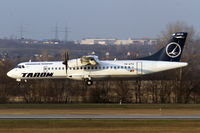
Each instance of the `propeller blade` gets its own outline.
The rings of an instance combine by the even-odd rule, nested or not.
[[[67,52],[66,59],[68,62],[69,58],[69,53]]]
[[[63,63],[66,67],[66,73],[67,75],[68,66],[69,54],[68,52],[65,52],[65,59]]]

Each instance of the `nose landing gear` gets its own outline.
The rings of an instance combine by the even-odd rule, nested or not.
[[[17,82],[21,82],[21,79],[16,79]]]
[[[26,84],[28,81],[27,80],[17,79],[16,79],[18,87],[19,86],[20,86],[23,80]]]

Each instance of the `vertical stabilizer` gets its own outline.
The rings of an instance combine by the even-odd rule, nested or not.
[[[167,45],[163,48],[161,49],[156,53],[150,56],[145,57],[138,59],[140,60],[144,60],[161,61],[172,61],[176,62],[180,61],[180,60],[183,50],[187,36],[187,33],[185,32],[178,32],[173,34],[172,35],[172,36],[170,40],[169,40]]]

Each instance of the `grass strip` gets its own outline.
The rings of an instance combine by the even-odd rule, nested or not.
[[[0,129],[3,128],[104,128],[102,127],[111,128],[121,128],[121,127],[125,128],[132,127],[130,128],[137,127],[162,127],[181,127],[179,128],[186,127],[200,127],[200,120],[0,120]]]
[[[0,109],[99,109],[101,108],[106,109],[104,108],[111,109],[200,109],[200,104],[121,104],[123,105],[117,104],[0,104]]]

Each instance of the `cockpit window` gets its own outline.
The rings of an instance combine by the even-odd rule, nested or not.
[[[21,68],[19,69],[24,68],[26,67],[23,65],[17,65],[16,68]]]

